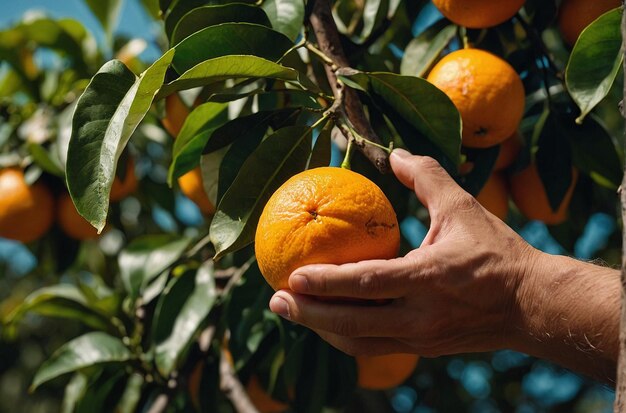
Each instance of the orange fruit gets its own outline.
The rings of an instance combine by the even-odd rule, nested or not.
[[[190,112],[189,109],[177,93],[173,93],[165,98],[165,116],[162,120],[162,123],[165,129],[175,138],[177,137],[186,119]]]
[[[204,214],[209,215],[213,214],[215,211],[215,207],[208,197],[204,189],[203,184],[202,175],[200,167],[197,167],[181,176],[178,180],[179,186],[182,193],[196,204]]]
[[[500,146],[500,150],[494,166],[494,171],[499,171],[507,168],[513,164],[519,153],[522,147],[522,138],[518,131],[514,135],[504,141]]]
[[[566,43],[573,47],[581,33],[586,27],[603,14],[621,5],[621,0],[563,0],[559,8],[558,25],[561,32]]]
[[[85,240],[97,238],[98,236],[97,230],[86,220],[78,213],[70,196],[67,192],[59,197],[57,204],[57,221],[60,227],[68,236],[77,240]]]
[[[486,28],[495,26],[508,20],[514,16],[524,4],[524,0],[433,0],[433,4],[439,9],[444,16],[456,24],[470,28]]]
[[[246,391],[251,401],[260,413],[277,413],[284,412],[289,406],[282,402],[276,400],[271,397],[261,385],[258,378],[256,376],[252,376],[249,381],[246,387]]]
[[[125,198],[136,191],[138,187],[138,181],[137,177],[135,173],[135,167],[134,160],[129,157],[128,159],[125,176],[123,180],[116,176],[113,182],[110,193],[110,202],[117,202]]]
[[[0,237],[12,239],[26,243],[34,241],[42,237],[50,228],[54,220],[54,199],[47,187],[40,182],[30,186],[26,183],[23,171],[17,168],[7,168],[0,170]]]
[[[412,354],[392,354],[388,355],[369,357],[360,356],[356,357],[358,376],[358,386],[365,389],[374,390],[383,390],[399,386],[411,376],[419,360],[419,356]]]
[[[498,173],[493,173],[489,178],[479,193],[476,197],[477,201],[486,209],[500,219],[505,221],[508,214],[508,190],[507,183],[503,175]]]
[[[468,147],[483,148],[499,144],[515,132],[523,116],[525,101],[524,87],[518,74],[506,61],[488,52],[476,49],[463,49],[451,53],[443,58],[434,66],[427,79],[441,90],[447,94],[461,114],[463,123],[462,144]]]
[[[288,277],[296,269],[304,265],[317,263],[340,264],[372,259],[390,259],[396,257],[399,249],[400,234],[394,209],[380,188],[363,176],[347,169],[331,167],[321,167],[302,172],[289,179],[271,196],[261,215],[256,232],[255,247],[257,262],[262,273],[270,285],[276,290],[288,288]]]
[[[529,219],[542,221],[549,225],[555,225],[561,223],[567,219],[567,210],[569,206],[577,180],[578,175],[578,171],[573,168],[572,175],[572,182],[568,190],[557,211],[553,211],[550,205],[546,192],[535,164],[531,165],[519,173],[512,176],[510,180],[512,199],[522,214]]]

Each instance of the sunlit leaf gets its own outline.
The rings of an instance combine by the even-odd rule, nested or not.
[[[261,8],[251,5],[239,3],[215,5],[200,7],[193,9],[183,16],[177,24],[173,32],[170,44],[175,45],[190,35],[205,28],[219,24],[233,22],[242,22],[258,24],[268,27],[272,26],[268,17]]]
[[[425,75],[441,53],[454,37],[457,31],[457,27],[453,25],[449,25],[444,21],[433,25],[411,41],[405,49],[405,53],[401,61],[400,72],[402,75],[415,76],[421,77]]]
[[[446,156],[453,162],[458,164],[460,157],[461,135],[461,119],[458,111],[452,102],[443,92],[427,81],[418,77],[404,76],[388,73],[343,72],[340,77],[350,86],[357,88],[367,93],[373,100],[385,113],[390,111],[398,115],[415,129],[443,151]],[[402,136],[403,140],[416,139],[412,136]]]
[[[582,112],[576,122],[581,123],[587,115],[609,92],[622,65],[623,58],[621,30],[622,8],[617,8],[603,15],[596,20],[582,32],[575,45],[566,68],[566,84],[569,92]]]
[[[190,344],[192,339],[200,326],[212,308],[216,298],[216,292],[212,261],[208,261],[198,269],[195,275],[195,283],[193,291],[189,295],[180,309],[171,329],[169,336],[161,341],[157,342],[155,349],[155,360],[157,367],[162,374],[167,377],[177,365],[183,354]]]
[[[44,362],[36,373],[30,390],[34,390],[42,384],[61,375],[75,371],[85,367],[106,363],[124,362],[130,360],[132,357],[130,350],[123,344],[121,340],[101,332],[91,332],[74,339],[66,343],[57,350],[49,359]]]
[[[247,56],[238,55],[219,57],[205,61],[192,68],[184,73],[177,79],[165,85],[158,94],[159,99],[177,91],[208,85],[228,79],[255,78],[268,78],[277,79],[294,82],[298,80],[298,72],[295,70],[256,56]]]
[[[178,260],[189,245],[191,241],[190,239],[173,235],[164,235],[150,235],[138,238],[132,241],[125,249],[120,252],[118,259],[120,271],[120,277],[127,292],[133,297],[137,297],[142,290],[151,281],[171,265]]]
[[[106,63],[92,79],[88,87],[79,99],[73,120],[72,135],[68,151],[68,159],[66,172],[68,188],[79,213],[100,231],[105,227],[109,203],[109,193],[114,179],[117,162],[131,136],[150,108],[154,97],[162,84],[165,73],[173,56],[174,51],[169,51],[149,68],[138,78],[120,62],[115,60]]]
[[[207,60],[229,55],[252,55],[272,61],[277,61],[293,46],[292,42],[283,34],[258,24],[242,23],[226,23],[208,27],[197,32],[186,38],[175,46],[176,52],[172,63],[177,72],[182,74],[197,65]]]
[[[278,31],[284,34],[294,42],[298,36],[302,28],[305,13],[304,0],[268,0],[263,2],[262,6],[270,20],[273,28]]]

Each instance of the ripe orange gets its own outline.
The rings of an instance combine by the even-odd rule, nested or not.
[[[356,358],[358,374],[358,386],[365,389],[374,390],[383,390],[399,386],[411,376],[419,360],[419,356],[412,354],[390,354],[390,355],[370,357],[358,356]]]
[[[86,240],[98,237],[98,234],[96,229],[78,213],[68,193],[65,193],[59,197],[57,204],[57,221],[61,229],[70,237],[79,240]]]
[[[165,116],[162,120],[162,123],[165,129],[175,138],[177,137],[187,117],[190,112],[189,109],[177,93],[173,93],[165,98]]]
[[[276,290],[288,288],[288,277],[296,269],[304,265],[318,263],[340,264],[371,259],[390,259],[396,257],[399,249],[400,235],[396,215],[389,201],[379,187],[364,176],[346,169],[330,167],[321,167],[299,173],[283,184],[272,196],[262,212],[256,232],[255,250],[259,268],[270,285]]]
[[[563,0],[559,8],[558,25],[565,41],[571,46],[575,44],[580,34],[586,27],[603,14],[614,8],[620,7],[622,1],[616,0]]]
[[[497,159],[494,166],[494,171],[499,171],[508,168],[514,162],[518,155],[522,147],[522,138],[518,131],[514,135],[504,141],[500,146],[500,151]]]
[[[204,189],[203,184],[202,175],[200,167],[198,167],[185,174],[178,179],[179,186],[183,194],[193,201],[200,209],[204,214],[209,215],[213,214],[215,211],[215,207],[208,197]]]
[[[443,15],[456,24],[470,28],[486,28],[494,26],[504,22],[514,16],[524,3],[524,0],[441,0],[433,0],[433,4],[440,10]]]
[[[500,219],[505,221],[508,214],[508,190],[507,183],[503,175],[498,173],[493,173],[487,181],[481,191],[476,197],[477,201],[486,209]]]
[[[111,188],[110,197],[110,202],[117,202],[123,199],[136,191],[138,187],[138,181],[137,177],[135,173],[135,166],[133,158],[128,158],[125,176],[123,180],[116,176],[114,180]]]
[[[533,164],[517,174],[512,176],[510,180],[512,199],[522,213],[529,219],[542,221],[547,224],[554,225],[561,223],[567,218],[567,212],[577,180],[578,175],[578,171],[573,168],[572,175],[572,182],[562,202],[557,211],[553,211],[551,207],[544,187],[538,172],[536,165]]]
[[[36,183],[30,187],[25,181],[23,171],[17,168],[0,169],[0,237],[12,239],[26,243],[34,241],[42,237],[51,226],[54,220],[54,202],[53,197],[48,188],[41,183]]]
[[[246,391],[251,401],[260,413],[277,413],[284,412],[289,406],[286,404],[272,398],[261,385],[257,377],[252,375],[246,387]]]
[[[506,61],[488,52],[476,49],[464,49],[453,52],[446,56],[434,66],[427,79],[449,96],[459,111],[463,122],[462,144],[468,147],[484,148],[499,144],[515,132],[523,116],[525,101],[524,87],[518,74]]]

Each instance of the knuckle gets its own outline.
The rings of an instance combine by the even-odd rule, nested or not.
[[[358,281],[356,285],[356,290],[355,292],[357,296],[366,296],[372,293],[380,290],[381,286],[381,279],[379,271],[368,271],[361,276]]]
[[[467,192],[463,192],[459,191],[455,198],[455,205],[458,210],[466,211],[470,211],[475,209],[479,205],[477,200]]]
[[[437,170],[441,168],[441,167],[438,161],[433,158],[429,156],[421,156],[418,160],[418,165],[420,169],[433,170]]]

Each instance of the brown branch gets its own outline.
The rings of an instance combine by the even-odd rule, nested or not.
[[[315,0],[310,18],[310,22],[316,37],[320,50],[333,61],[337,68],[348,68],[350,65],[343,51],[337,27],[332,15],[332,5],[331,0]],[[333,66],[325,65],[326,74],[336,100],[340,101],[345,109],[345,114],[358,133],[366,139],[375,143],[383,144],[375,132],[365,114],[364,108],[357,94],[353,89],[347,88],[338,79]],[[382,173],[388,173],[390,169],[387,152],[374,146],[357,143],[357,147],[377,168]],[[349,135],[348,139],[355,138]]]
[[[621,298],[621,311],[619,341],[619,354],[617,370],[616,397],[614,407],[614,412],[626,412],[626,231],[623,227],[622,232],[622,255],[621,278],[622,285]],[[626,170],[624,176],[619,192],[621,203],[622,222],[626,222],[626,184]],[[626,14],[623,15],[621,28],[622,39],[626,39]],[[626,99],[626,82],[623,90],[624,99]],[[623,0],[623,5],[626,6],[626,0]],[[626,70],[626,59],[623,64]],[[621,114],[624,115],[624,109]]]
[[[228,357],[222,356],[220,360],[220,386],[221,390],[231,402],[237,413],[259,413],[255,406],[251,402],[243,386],[237,377],[231,364]]]

